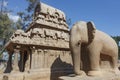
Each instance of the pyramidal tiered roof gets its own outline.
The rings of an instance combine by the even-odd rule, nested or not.
[[[69,49],[69,31],[64,12],[62,12],[62,11],[52,7],[43,3],[38,3],[36,6],[34,13],[34,18],[32,22],[28,28],[25,32],[22,30],[18,30],[11,36],[10,41],[6,44],[6,48],[11,47],[11,48],[15,45],[17,44],[22,45],[26,45],[43,46],[51,47],[62,48]]]

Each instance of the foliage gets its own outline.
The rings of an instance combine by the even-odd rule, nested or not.
[[[118,46],[119,58],[120,60],[120,45],[119,44],[120,40],[120,36],[112,36],[112,37],[116,42]]]
[[[66,17],[66,22],[68,25],[69,26],[70,26],[72,21],[71,22],[71,18]]]
[[[3,45],[0,45],[0,56],[2,56],[2,52],[3,53],[5,49],[4,50],[4,46],[9,39],[12,34],[13,33],[15,29],[14,28],[14,22],[11,20],[9,18],[7,14],[8,13],[0,13],[0,38],[3,42]]]
[[[14,23],[15,29],[22,29],[22,20],[19,18],[17,22]]]
[[[12,33],[13,33],[14,29],[12,26],[14,25],[13,21],[10,20],[7,14],[2,14],[1,12],[0,17],[0,38],[5,40],[5,42],[8,40]]]
[[[23,27],[21,28],[25,30],[30,23],[31,22],[32,22],[33,17],[34,9],[36,5],[39,1],[40,0],[26,0],[28,3],[28,5],[26,9],[24,10],[26,11],[16,13],[20,16],[20,17],[22,21],[22,25]]]
[[[1,6],[0,4],[1,9],[0,14],[0,39],[4,41],[3,45],[6,43],[14,30],[13,26],[14,24],[15,23],[11,20],[10,19],[8,16],[8,12],[9,13],[12,11],[8,9],[7,6],[9,4],[5,3],[7,4],[3,4],[7,1],[3,0],[1,0]]]
[[[1,40],[5,40],[4,41],[3,45],[8,41],[10,36],[11,36],[15,29],[20,29],[22,25],[20,24],[22,23],[20,19],[16,22],[14,22],[10,19],[8,14],[12,11],[8,9],[6,4],[6,6],[4,6],[4,4],[5,0],[2,0],[1,5],[0,18],[0,40],[3,39]]]
[[[115,36],[113,37],[112,38],[117,42],[115,43],[119,44],[120,38],[120,36]]]

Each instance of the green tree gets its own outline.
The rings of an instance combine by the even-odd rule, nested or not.
[[[7,7],[8,3],[7,4],[7,0],[1,0],[0,3],[1,3],[0,8],[1,6],[0,15],[0,39],[3,39],[4,40],[4,44],[5,44],[11,35],[13,31],[14,30],[12,26],[13,26],[13,21],[9,19],[11,18],[8,17],[8,13],[11,12]]]
[[[4,50],[4,46],[7,42],[15,30],[16,29],[20,29],[21,27],[21,23],[22,23],[20,19],[16,22],[13,22],[9,17],[8,13],[13,12],[7,8],[7,4],[5,6],[4,3],[5,1],[7,3],[7,0],[1,0],[1,4],[0,8],[1,6],[0,15],[0,43],[3,43],[1,44],[0,45],[0,59],[2,55],[2,54],[5,49]]]
[[[4,45],[8,40],[13,31],[13,28],[11,27],[13,24],[13,23],[9,18],[7,14],[7,13],[12,11],[8,10],[7,6],[8,4],[7,5],[7,0],[2,0],[0,1],[1,5],[0,3],[0,10],[1,8],[0,13],[0,43],[2,43],[0,46],[0,56],[3,56],[1,54],[4,50],[3,45],[4,47]]]
[[[15,29],[22,29],[22,24],[23,26],[22,22],[23,21],[19,18],[17,22],[14,23]]]
[[[13,21],[9,19],[8,15],[4,13],[0,13],[0,39],[2,43],[4,44],[2,45],[0,45],[0,56],[2,56],[2,52],[5,50],[4,47],[4,46],[7,42],[15,29],[14,29],[13,25],[14,27],[14,25]],[[2,41],[3,41],[4,42],[2,42]]]
[[[120,60],[120,45],[119,44],[120,40],[120,36],[112,36],[112,37],[116,42],[118,46],[118,51],[119,53],[118,54]]]
[[[12,26],[13,26],[13,21],[10,20],[7,14],[2,14],[1,12],[0,17],[0,38],[3,39],[4,39],[4,44],[7,42],[12,33],[13,33],[14,29]]]
[[[20,16],[22,23],[23,29],[27,29],[26,28],[32,21],[33,17],[34,9],[36,5],[39,1],[40,0],[26,0],[28,4],[27,9],[26,7],[25,11],[16,13]]]

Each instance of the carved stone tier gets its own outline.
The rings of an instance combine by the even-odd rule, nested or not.
[[[34,21],[40,24],[53,27],[56,28],[67,30],[68,30],[68,24],[67,26],[65,15],[63,11],[62,13],[62,11],[52,7],[43,3],[38,3],[35,9],[34,16]]]

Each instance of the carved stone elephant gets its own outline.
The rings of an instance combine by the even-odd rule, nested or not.
[[[101,75],[100,66],[99,61],[100,63],[100,54],[104,54],[110,56],[112,60],[112,65],[113,71],[117,73],[118,71],[117,63],[118,55],[118,48],[116,43],[110,36],[105,33],[101,31],[97,30],[92,22],[88,22],[80,21],[73,25],[73,26],[70,31],[70,46],[72,54],[73,60],[74,71],[76,75],[79,75],[83,73],[83,72],[84,71],[80,70],[81,62],[81,50],[84,45],[88,50],[89,52],[90,67],[90,71],[88,71],[88,75],[92,76]]]

